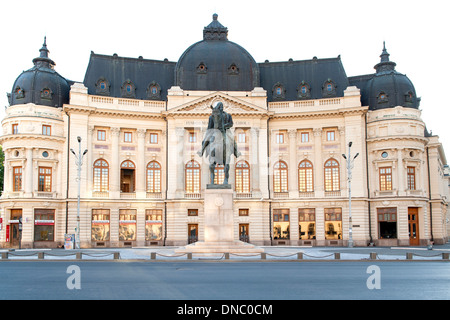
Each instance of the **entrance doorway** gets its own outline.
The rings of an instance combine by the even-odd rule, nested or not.
[[[249,242],[249,224],[239,224],[239,240],[245,242]]]
[[[128,160],[125,160],[121,165],[121,169],[120,182],[121,192],[126,193],[134,193],[135,191],[135,166],[133,162]]]
[[[419,237],[419,231],[418,212],[418,208],[408,208],[408,221],[409,231],[410,245],[415,246],[419,245],[420,242]]]
[[[198,241],[198,224],[188,224],[188,244],[194,243]]]
[[[11,247],[19,247],[20,242],[21,238],[21,232],[19,229],[19,220],[22,219],[22,209],[13,209],[11,210],[10,223],[10,243]]]

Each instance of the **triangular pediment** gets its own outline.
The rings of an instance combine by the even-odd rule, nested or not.
[[[221,92],[216,92],[194,100],[179,106],[173,108],[167,111],[168,114],[177,115],[189,114],[196,115],[211,114],[211,106],[218,102],[222,102],[224,107],[224,111],[233,115],[239,114],[244,115],[246,114],[251,115],[261,114],[259,115],[267,114],[267,110],[258,106],[238,98],[230,96]]]

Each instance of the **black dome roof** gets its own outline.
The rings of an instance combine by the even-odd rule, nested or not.
[[[69,103],[69,96],[70,86],[67,80],[57,73],[54,69],[55,64],[48,56],[49,51],[46,44],[46,40],[45,38],[43,46],[40,50],[40,56],[34,59],[33,60],[34,66],[30,69],[24,72],[15,80],[10,97],[10,104],[11,106],[19,104],[34,103],[40,105],[44,105],[54,107],[62,107],[64,103]]]
[[[375,110],[389,108],[399,106],[418,109],[420,104],[420,98],[417,98],[415,89],[413,84],[407,76],[396,71],[395,69],[396,63],[389,60],[389,55],[384,45],[384,47],[381,55],[381,61],[375,66],[376,72],[373,76],[367,83],[365,90],[365,93],[362,98],[363,105],[369,105],[369,110]]]
[[[228,29],[218,22],[216,13],[214,14],[212,23],[203,29],[203,33],[204,39],[192,45],[183,53],[178,62],[175,69],[175,78],[176,85],[186,90],[230,91],[251,91],[256,87],[260,86],[260,74],[258,65],[250,54],[243,48],[237,44],[228,40]]]

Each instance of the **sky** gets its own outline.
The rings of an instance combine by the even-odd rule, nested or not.
[[[320,58],[330,58],[340,56],[347,75],[352,76],[374,73],[373,66],[379,62],[384,40],[391,60],[397,63],[396,70],[408,76],[415,86],[417,96],[421,98],[422,117],[429,131],[439,136],[450,162],[450,102],[447,84],[450,73],[450,42],[447,33],[450,29],[450,0],[417,1],[393,0],[366,1],[340,0],[303,1],[233,0],[222,1],[210,0],[173,1],[167,0],[162,2],[129,0],[125,1],[110,0],[104,1],[23,0],[21,1],[0,1],[0,59],[3,63],[0,79],[0,120],[5,116],[4,107],[8,106],[7,93],[12,91],[13,82],[23,71],[33,67],[32,59],[38,56],[46,35],[49,56],[56,64],[55,70],[65,78],[75,81],[83,82],[91,51],[100,54],[111,55],[115,53],[123,57],[143,57],[147,59],[177,61],[184,51],[193,43],[202,40],[204,27],[212,21],[212,15],[217,12],[219,21],[229,29],[228,39],[242,46],[259,62],[269,61],[306,60],[316,56]]]

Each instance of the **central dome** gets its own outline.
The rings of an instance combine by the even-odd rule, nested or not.
[[[260,74],[258,65],[250,54],[243,48],[237,44],[228,40],[228,29],[221,24],[217,19],[218,15],[214,13],[212,22],[203,30],[203,40],[196,43],[191,46],[183,53],[178,62],[175,71],[176,85],[185,90],[229,91],[250,91],[260,86]]]

